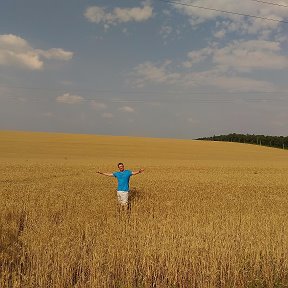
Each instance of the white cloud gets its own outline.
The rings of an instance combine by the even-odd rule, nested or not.
[[[147,82],[169,85],[173,84],[184,87],[214,87],[231,91],[255,92],[266,91],[276,91],[276,87],[269,81],[258,79],[253,79],[254,72],[259,70],[268,71],[279,70],[288,68],[288,57],[281,54],[282,51],[279,42],[260,40],[241,41],[237,40],[221,48],[214,43],[209,46],[199,50],[189,52],[187,55],[187,60],[180,65],[176,62],[166,61],[162,64],[157,64],[150,62],[146,62],[135,67],[134,69],[135,81],[139,86],[143,86]],[[245,74],[249,74],[248,78]]]
[[[30,47],[26,40],[25,40],[22,38],[12,34],[3,34],[5,35],[0,35],[0,39],[1,49],[13,50],[19,52],[30,49]]]
[[[42,58],[51,59],[68,60],[72,58],[74,52],[66,51],[60,48],[54,48],[47,50],[34,49],[26,40],[18,36],[11,34],[0,35],[0,65],[5,66],[10,66],[14,67],[27,69],[32,70],[41,70],[44,66],[44,62]]]
[[[180,73],[176,73],[170,72],[168,68],[169,64],[171,64],[171,61],[165,61],[162,65],[158,66],[150,62],[146,62],[142,64],[140,64],[136,67],[134,68],[134,72],[138,75],[136,83],[139,85],[137,86],[142,86],[146,81],[150,81],[160,83],[168,83],[172,84],[178,82],[181,76],[181,74]]]
[[[216,87],[230,91],[243,92],[257,92],[270,91],[274,91],[276,90],[275,86],[271,83],[270,82],[251,79],[246,77],[228,76],[223,75],[223,76],[216,77],[208,79],[208,83],[207,83],[209,86]]]
[[[188,60],[183,63],[183,66],[187,68],[191,68],[194,64],[201,62],[205,60],[211,55],[214,53],[215,49],[216,48],[211,47],[207,47],[200,50],[194,51],[189,52],[187,56]]]
[[[214,65],[218,70],[223,70],[232,69],[236,71],[246,72],[250,72],[254,70],[269,70],[284,69],[288,67],[288,57],[281,54],[281,47],[279,42],[262,40],[251,40],[247,41],[239,40],[238,41],[234,41],[224,47],[220,48],[214,43],[209,46],[199,50],[189,52],[187,55],[187,60],[181,64],[187,68],[192,68],[196,64],[210,59]]]
[[[108,16],[104,8],[96,6],[92,6],[88,8],[87,7],[85,14],[84,14],[87,19],[91,22],[96,23],[107,22],[108,18],[110,18],[112,15],[108,17]]]
[[[105,7],[93,6],[87,8],[84,14],[87,20],[93,23],[102,24],[107,28],[111,25],[116,25],[120,23],[135,22],[142,22],[146,21],[152,17],[153,13],[153,9],[149,3],[145,3],[143,7],[125,8],[115,8],[111,11],[109,13]]]
[[[199,72],[183,73],[181,80],[178,85],[188,88],[193,87],[206,87],[224,89],[224,90],[242,92],[251,92],[274,91],[276,89],[272,83],[265,81],[257,80],[246,77],[234,75],[229,75],[229,71],[227,72],[216,69],[212,69],[203,72]]]
[[[119,110],[123,112],[126,112],[131,113],[135,112],[134,108],[133,108],[129,106],[122,106],[124,107],[120,107]]]
[[[62,95],[57,97],[56,100],[56,101],[60,103],[73,104],[79,103],[83,101],[85,99],[82,96],[74,95],[67,93],[66,93]]]
[[[273,70],[279,69],[283,69],[288,67],[288,57],[280,55],[281,49],[279,43],[275,42],[259,40],[254,40],[250,41],[236,41],[225,47],[214,52],[213,61],[218,65],[227,68],[231,68],[235,70],[242,71],[247,71],[264,69]]]
[[[39,70],[43,68],[43,61],[40,60],[38,55],[35,53],[30,51],[30,52],[19,53],[14,51],[5,50],[0,48],[0,65],[5,66],[17,67],[22,68],[33,70]],[[0,45],[1,47],[1,42]]]
[[[226,34],[226,32],[223,28],[223,30],[219,30],[214,33],[214,37],[220,39],[224,38]]]
[[[287,9],[276,5],[265,5],[250,1],[212,0],[206,0],[205,3],[200,0],[191,0],[189,4],[200,7],[215,9],[217,10],[202,9],[196,7],[173,4],[174,8],[184,15],[188,16],[191,25],[196,26],[201,23],[218,20],[217,25],[221,32],[220,34],[215,33],[215,36],[220,36],[227,32],[238,32],[248,34],[270,34],[280,26],[279,22],[241,16],[220,12],[223,11],[229,11],[240,14],[253,15],[265,18],[271,18],[277,20],[284,20],[287,16]],[[273,1],[276,3],[284,3],[280,1]]]
[[[113,114],[108,112],[104,112],[101,116],[104,118],[109,119],[114,118],[114,115]]]
[[[107,105],[104,103],[98,102],[94,100],[93,100],[90,102],[90,106],[91,104],[92,109],[97,110],[103,110],[107,108]]]
[[[38,52],[38,54],[48,59],[53,59],[66,60],[70,60],[73,56],[73,52],[62,50],[64,49],[58,48],[53,48],[45,51],[43,50],[34,50]]]

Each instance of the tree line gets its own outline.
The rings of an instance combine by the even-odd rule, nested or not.
[[[234,142],[252,144],[265,146],[278,148],[287,149],[288,149],[288,136],[271,136],[248,134],[241,134],[231,133],[233,134],[215,136],[200,138],[196,139],[196,140],[217,141]]]

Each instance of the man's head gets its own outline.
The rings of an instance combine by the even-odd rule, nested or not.
[[[122,172],[124,171],[124,164],[122,163],[118,163],[118,167],[121,173]]]

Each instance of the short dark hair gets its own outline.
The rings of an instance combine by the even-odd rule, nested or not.
[[[118,163],[117,167],[119,167],[121,165],[125,166],[124,165],[121,161],[120,163]]]

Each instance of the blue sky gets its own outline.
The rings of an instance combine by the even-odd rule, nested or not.
[[[190,6],[156,0],[152,1],[123,0],[119,1],[29,0],[24,1],[15,0],[0,2],[0,129],[45,131],[180,138],[194,138],[233,132],[278,135],[288,135],[288,94],[288,54],[288,24],[280,21],[288,21],[288,1],[274,1],[269,4],[251,0],[194,0],[186,1]],[[197,8],[195,6],[280,20],[272,21]]]

